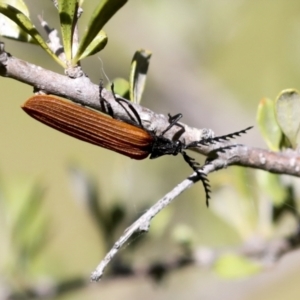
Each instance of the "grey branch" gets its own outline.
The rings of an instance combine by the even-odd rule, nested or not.
[[[33,87],[35,91],[61,96],[77,103],[97,110],[102,111],[102,107],[99,98],[99,85],[92,83],[88,77],[83,74],[77,78],[70,78],[64,75],[59,74],[19,59],[4,51],[4,44],[0,42],[0,76],[14,79],[27,84]],[[157,114],[146,108],[132,103],[132,104],[140,116],[143,123],[144,128],[151,131],[155,130],[159,134],[169,125],[168,118],[161,114]],[[198,129],[183,125],[185,129],[185,133],[180,138],[188,142],[210,137],[213,135],[212,131],[207,129]],[[103,89],[101,94],[110,104],[114,112],[114,116],[119,119],[129,122],[131,121],[128,115],[120,105],[115,101],[114,97],[110,91]],[[171,140],[178,130],[178,127],[175,126],[164,135]]]
[[[71,100],[77,103],[97,110],[102,112],[102,107],[99,100],[99,86],[91,82],[89,78],[83,75],[81,77],[73,79],[63,75],[44,69],[39,66],[32,64],[14,57],[4,51],[4,44],[0,42],[0,76],[12,78],[32,86],[36,90],[55,95],[61,96]],[[237,165],[265,170],[274,173],[300,176],[300,157],[298,152],[292,150],[288,150],[284,152],[274,152],[263,149],[255,148],[229,143],[216,143],[208,145],[200,145],[194,150],[204,155],[212,154],[214,150],[224,148],[223,152],[218,151],[219,163],[216,169],[220,169],[230,165]],[[139,114],[143,123],[144,128],[151,131],[155,131],[158,135],[169,125],[168,118],[161,114],[157,114],[147,108],[131,103]],[[213,132],[209,129],[197,129],[181,123],[186,131],[180,136],[180,140],[187,144],[206,138],[213,137]],[[111,105],[115,116],[119,119],[130,122],[130,118],[124,110],[115,100],[111,92],[103,88],[102,95]],[[180,128],[174,126],[165,134],[166,138],[172,139],[176,134]],[[227,144],[232,146],[225,147]]]
[[[60,96],[67,98],[79,104],[101,111],[102,107],[99,100],[99,86],[93,83],[82,72],[82,76],[75,78],[70,78],[66,76],[58,74],[21,60],[12,56],[4,50],[4,44],[0,42],[0,76],[12,78],[32,86],[37,91]],[[300,158],[299,153],[291,150],[283,152],[274,152],[262,149],[254,148],[229,142],[223,143],[216,142],[208,145],[198,145],[193,150],[198,152],[208,157],[208,163],[202,168],[205,174],[234,165],[259,169],[274,173],[300,176]],[[92,275],[92,280],[99,280],[103,273],[104,269],[118,251],[128,240],[134,233],[147,231],[150,225],[151,219],[181,193],[195,183],[195,180],[190,179],[186,179],[160,200],[132,225],[128,228],[99,265],[96,270]],[[136,104],[132,104],[140,116],[145,130],[155,131],[159,135],[169,125],[168,118]],[[179,137],[181,141],[187,144],[207,138],[211,138],[213,135],[212,131],[208,129],[195,129],[181,123],[185,130],[183,134]],[[129,116],[115,100],[111,92],[103,88],[102,96],[110,103],[116,117],[126,122],[130,121]],[[172,139],[180,129],[175,125],[165,135],[166,138]]]

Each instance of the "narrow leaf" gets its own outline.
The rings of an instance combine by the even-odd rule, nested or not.
[[[283,91],[276,100],[275,105],[275,112],[278,123],[282,131],[288,140],[292,148],[296,149],[297,143],[297,138],[299,133],[300,125],[300,96],[297,90],[289,89]],[[284,146],[289,146],[288,144]]]
[[[90,56],[98,52],[99,52],[106,46],[108,38],[107,37],[106,33],[102,30],[101,30],[94,39],[85,50],[78,60],[80,60],[88,56]],[[73,61],[73,63],[77,63],[77,61]]]
[[[142,50],[136,51],[131,64],[130,81],[129,79],[130,87],[130,100],[135,103],[140,103],[145,86],[146,78],[149,65],[149,63],[152,53],[149,51],[141,49]]]
[[[25,235],[25,232],[27,232],[31,225],[30,225],[38,214],[41,209],[41,205],[42,203],[41,199],[43,196],[43,190],[41,186],[39,185],[33,185],[28,187],[27,186],[28,191],[26,196],[25,198],[23,194],[24,200],[24,201],[22,209],[18,215],[18,217],[16,221],[15,222],[12,232],[12,236],[17,238],[17,239]]]
[[[23,30],[14,22],[5,16],[1,14],[0,15],[0,35],[8,38],[13,39],[24,42],[35,43],[35,40]],[[10,1],[11,6],[12,5],[19,10],[26,16],[29,18],[29,11],[25,3],[21,0],[18,0],[14,1]],[[6,0],[1,2],[4,3],[8,4]]]
[[[7,17],[14,22],[23,30],[29,34],[36,42],[38,44],[59,63],[59,64],[65,68],[64,64],[51,50],[41,36],[34,26],[29,18],[20,11],[11,5],[0,3],[0,13],[4,14]]]
[[[255,274],[261,271],[261,266],[257,263],[245,258],[244,257],[233,254],[225,254],[217,261],[214,267],[215,270],[218,274],[224,278],[229,279],[236,279],[250,276]]]
[[[269,200],[276,206],[282,205],[287,198],[287,193],[288,195],[287,189],[284,185],[281,180],[281,178],[278,174],[274,174],[262,171],[258,171],[260,172],[256,172],[257,180],[259,187],[263,194],[267,195]]]
[[[126,80],[122,78],[115,78],[113,82],[114,82],[114,90],[116,94],[120,95],[120,96],[125,98],[128,99],[129,93],[129,82]],[[110,88],[109,86],[108,89]]]
[[[58,7],[60,19],[61,27],[62,37],[64,48],[65,53],[67,61],[71,61],[72,55],[72,39],[73,35],[74,23],[77,22],[77,0],[59,0],[58,3]]]
[[[277,122],[275,115],[274,104],[273,100],[267,98],[263,98],[260,102],[258,107],[257,114],[257,122],[261,133],[264,139],[268,146],[268,148],[274,151],[279,151],[280,147],[280,142],[282,138],[282,132]]]
[[[78,61],[79,57],[81,57],[85,50],[94,39],[109,19],[128,1],[126,0],[102,0],[96,8],[91,18],[86,31],[81,41],[76,55],[73,61]]]

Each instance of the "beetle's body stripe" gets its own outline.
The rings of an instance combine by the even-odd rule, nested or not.
[[[151,152],[154,136],[150,133],[143,129],[110,117],[96,111],[76,104],[67,100],[62,99],[55,96],[43,95],[35,95],[26,101],[22,108],[26,112],[32,117],[53,128],[79,139],[96,145],[119,153],[138,160],[146,158]]]

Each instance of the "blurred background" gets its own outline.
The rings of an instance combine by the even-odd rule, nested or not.
[[[275,264],[261,270],[252,265],[249,272],[236,269],[229,271],[231,263],[220,261],[206,267],[194,265],[171,272],[158,284],[147,276],[121,277],[115,278],[108,275],[99,283],[87,283],[80,285],[100,261],[114,241],[132,221],[192,172],[181,157],[163,157],[156,160],[135,161],[112,152],[74,139],[36,122],[24,113],[20,107],[33,93],[33,88],[13,80],[1,77],[0,128],[1,145],[0,150],[0,285],[4,300],[8,286],[22,293],[22,289],[32,286],[47,290],[61,282],[78,283],[78,288],[70,292],[53,295],[53,299],[114,299],[118,298],[127,299],[184,299],[299,299],[299,284],[300,252],[295,251],[288,254]],[[260,1],[240,0],[141,1],[131,0],[120,10],[104,28],[109,38],[107,47],[97,55],[82,62],[85,73],[96,83],[104,77],[98,57],[103,61],[104,70],[111,81],[118,76],[128,79],[131,59],[136,50],[143,48],[152,51],[152,56],[142,105],[162,114],[182,112],[184,123],[199,128],[211,128],[218,136],[256,124],[256,113],[259,100],[264,97],[275,99],[282,89],[300,87],[300,2],[295,0]],[[134,241],[118,254],[129,265],[145,268],[158,261],[165,261],[182,253],[183,242],[193,249],[207,249],[209,254],[234,248],[248,241],[270,239],[292,233],[295,228],[295,219],[284,216],[276,225],[270,215],[271,196],[266,194],[262,183],[265,175],[258,171],[231,168],[209,175],[213,189],[210,209],[206,209],[203,188],[200,183],[185,192],[154,220],[147,235]],[[26,61],[60,73],[64,72],[40,47],[4,39],[7,52]],[[58,17],[51,1],[27,0],[32,20],[42,33],[37,16],[41,15],[52,26],[58,28]],[[123,216],[120,226],[110,230],[101,228],[87,203],[94,196],[104,216],[113,211]],[[237,141],[253,146],[266,147],[256,127]],[[95,6],[94,1],[86,1],[80,25],[83,31]],[[203,162],[203,158],[192,153],[197,160]],[[292,205],[288,209],[296,212],[296,206]],[[289,184],[292,179],[284,178]]]

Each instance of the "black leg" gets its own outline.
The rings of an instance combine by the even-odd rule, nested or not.
[[[178,113],[180,114],[177,114],[173,116],[172,117],[169,113],[168,115],[169,119],[169,123],[170,123],[166,129],[161,133],[161,137],[162,136],[169,130],[174,126],[177,126],[182,128],[184,132],[184,130],[185,130],[183,126],[183,125],[176,123],[182,118],[182,114]]]
[[[125,111],[129,117],[133,122],[138,124],[142,129],[143,127],[142,122],[140,117],[138,113],[131,103],[127,100],[116,96],[115,92],[114,91],[114,85],[112,82],[111,88],[113,96],[115,100]],[[134,114],[135,118],[135,120],[129,112],[127,108],[124,106],[122,102],[125,102],[132,112]]]
[[[104,81],[100,80],[99,87],[99,98],[101,106],[103,111],[107,112],[111,117],[114,117],[114,113],[112,108],[109,102],[102,96],[103,86],[103,82]]]

